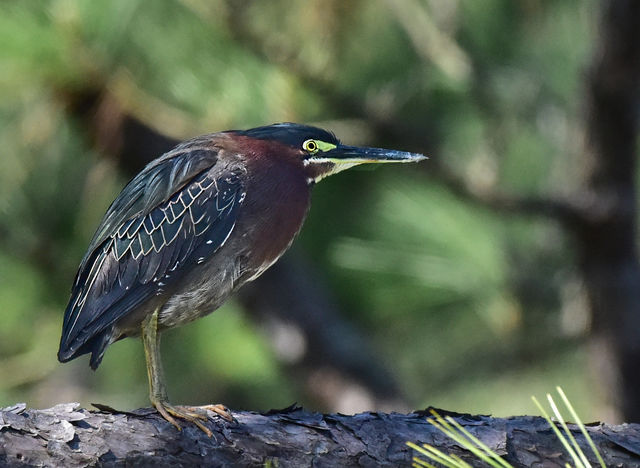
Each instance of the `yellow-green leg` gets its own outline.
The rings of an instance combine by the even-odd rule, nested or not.
[[[164,380],[164,375],[160,355],[160,336],[157,331],[158,311],[156,310],[142,323],[142,338],[144,346],[150,391],[150,399],[152,404],[164,418],[179,430],[182,428],[175,418],[183,419],[195,424],[211,438],[212,432],[200,420],[207,420],[206,410],[210,410],[228,420],[233,422],[233,417],[223,405],[209,405],[200,407],[174,406],[169,403]]]

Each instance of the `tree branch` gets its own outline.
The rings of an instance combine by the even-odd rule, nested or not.
[[[74,402],[43,410],[26,409],[23,404],[0,410],[0,465],[5,466],[264,466],[409,466],[415,453],[405,445],[408,441],[431,444],[446,453],[452,453],[473,464],[479,462],[426,421],[426,412],[415,412],[410,414],[362,413],[353,416],[311,413],[295,407],[263,414],[243,411],[233,413],[237,423],[229,423],[218,418],[206,422],[214,437],[209,438],[193,425],[186,425],[180,433],[151,409],[141,409],[129,413],[87,411]],[[506,419],[456,414],[453,418],[483,442],[516,467],[543,466],[561,466],[570,461],[544,419],[537,417],[514,417]],[[640,467],[640,424],[617,426],[598,424],[586,428],[608,466]],[[596,461],[577,427],[570,426],[573,434],[589,459],[595,465]]]

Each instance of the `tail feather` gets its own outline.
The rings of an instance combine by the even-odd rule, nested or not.
[[[107,346],[113,341],[113,327],[107,327],[107,328],[84,342],[79,348],[75,349],[65,346],[61,343],[58,353],[58,360],[61,362],[67,362],[80,356],[91,352],[90,365],[93,370],[97,369],[101,362]]]

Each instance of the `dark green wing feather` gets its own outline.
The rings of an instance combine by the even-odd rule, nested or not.
[[[153,161],[131,180],[110,206],[97,229],[80,266],[80,272],[93,251],[126,222],[143,214],[147,214],[155,207],[167,200],[200,172],[215,165],[217,161],[217,151],[210,147],[211,136],[205,135],[182,143],[172,150]]]
[[[92,352],[91,366],[96,368],[111,337],[110,331],[113,324],[156,295],[162,294],[175,280],[197,264],[206,260],[223,245],[233,229],[244,197],[241,169],[223,168],[217,160],[215,150],[195,146],[187,147],[183,145],[149,165],[127,185],[109,208],[81,264],[65,314],[58,358],[64,362],[87,352]]]

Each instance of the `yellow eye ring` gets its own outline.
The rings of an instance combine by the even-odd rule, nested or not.
[[[310,139],[308,140],[307,140],[303,143],[302,148],[306,151],[313,154],[314,153],[318,151],[318,145],[315,140],[311,139]]]

